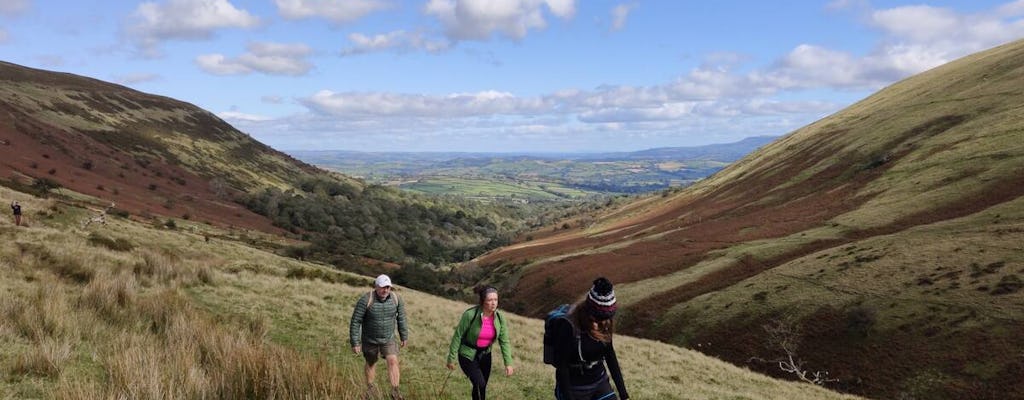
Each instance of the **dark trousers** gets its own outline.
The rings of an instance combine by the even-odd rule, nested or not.
[[[617,400],[618,398],[609,381],[606,377],[594,384],[583,386],[570,386],[567,390],[563,391],[558,387],[557,382],[554,392],[556,400]]]
[[[491,370],[492,358],[490,352],[478,352],[474,360],[470,360],[462,356],[459,357],[459,363],[462,370],[472,383],[472,400],[486,400],[486,388],[489,378]]]

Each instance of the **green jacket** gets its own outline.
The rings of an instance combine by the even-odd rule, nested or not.
[[[406,341],[408,337],[408,332],[404,302],[397,294],[391,292],[385,300],[375,299],[367,309],[368,298],[376,295],[372,292],[361,296],[355,306],[350,323],[350,342],[353,347],[359,346],[363,343],[378,344],[384,344],[393,339],[396,321],[401,341]]]
[[[474,306],[463,312],[458,325],[455,329],[451,340],[447,362],[454,364],[458,355],[473,360],[475,353],[475,347],[467,346],[462,340],[463,336],[467,331],[466,340],[475,344],[479,336],[482,324],[482,314],[478,311],[480,306]],[[508,331],[508,325],[500,311],[495,311],[494,326],[498,336],[485,351],[489,351],[494,342],[498,342],[501,348],[504,366],[512,366],[512,349]]]

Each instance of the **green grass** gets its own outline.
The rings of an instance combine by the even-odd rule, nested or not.
[[[348,320],[357,297],[370,288],[354,284],[366,279],[281,257],[250,246],[246,241],[205,226],[217,239],[208,244],[191,231],[158,229],[129,220],[113,219],[105,226],[82,230],[71,220],[43,219],[27,228],[0,222],[0,327],[0,368],[8,378],[0,380],[0,398],[112,398],[125,393],[131,398],[253,398],[255,393],[277,393],[278,398],[321,398],[325,392],[348,399],[359,395],[363,361],[348,348]],[[853,399],[812,386],[771,379],[687,350],[656,342],[618,335],[616,345],[633,398],[720,399]],[[411,331],[410,345],[402,351],[403,389],[409,399],[464,399],[469,391],[468,379],[444,368],[447,345],[458,315],[469,305],[399,288],[407,302]],[[540,361],[541,321],[510,315],[517,371],[511,378],[495,373],[490,390],[495,398],[549,399],[554,371]],[[90,236],[129,237],[136,247],[123,252],[88,244]],[[281,381],[279,386],[257,385],[239,366],[248,365]],[[46,208],[48,202],[0,189],[0,197],[17,197],[27,209]],[[59,273],[69,265],[89,271],[88,278],[78,279]],[[55,206],[61,215],[83,213],[64,206]],[[384,384],[383,366],[377,376]]]
[[[484,199],[491,198],[516,198],[526,200],[544,200],[549,201],[582,198],[599,194],[600,193],[581,190],[554,183],[465,178],[451,177],[429,177],[416,180],[415,182],[403,183],[399,187],[406,190],[428,194],[442,194]]]

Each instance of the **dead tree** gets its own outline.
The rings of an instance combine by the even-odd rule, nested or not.
[[[839,381],[838,379],[830,378],[828,370],[811,371],[804,367],[804,363],[797,355],[802,338],[801,327],[794,316],[785,316],[774,320],[762,326],[766,333],[769,349],[777,349],[783,352],[781,356],[771,360],[757,359],[751,359],[763,362],[776,363],[782,371],[796,375],[802,381],[813,384],[823,386],[827,383]]]

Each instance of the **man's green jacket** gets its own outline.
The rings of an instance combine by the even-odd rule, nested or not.
[[[384,299],[375,298],[371,305],[367,307],[370,296],[376,296],[373,291],[360,297],[355,306],[350,323],[350,342],[352,347],[359,346],[363,343],[376,344],[384,344],[394,338],[395,327],[396,321],[401,341],[406,341],[408,337],[408,330],[404,302],[401,298],[394,293],[389,293],[388,297]]]

